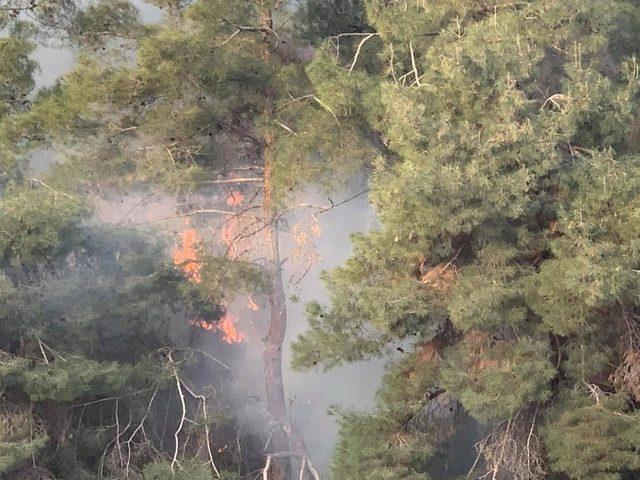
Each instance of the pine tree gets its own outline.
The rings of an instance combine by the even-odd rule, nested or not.
[[[419,462],[401,454],[418,446],[393,440],[416,432],[414,423],[388,422],[389,398],[412,405],[412,410],[429,409],[436,399],[454,399],[463,410],[490,430],[477,446],[479,457],[471,473],[496,478],[621,478],[638,473],[637,435],[629,427],[637,414],[638,288],[638,162],[637,158],[638,70],[635,54],[640,10],[633,2],[532,1],[511,3],[479,1],[393,2],[370,0],[362,2],[372,33],[344,32],[329,39],[306,69],[319,98],[344,123],[358,124],[363,135],[382,140],[378,158],[372,161],[371,198],[381,220],[381,229],[354,237],[354,254],[343,266],[325,275],[332,303],[310,306],[310,328],[294,346],[296,367],[331,366],[385,353],[390,343],[414,344],[394,369],[406,364],[408,378],[427,374],[426,388],[407,389],[391,374],[382,388],[396,393],[381,399],[373,417],[345,416],[334,468],[335,478],[361,478],[365,470],[374,478],[393,478],[380,458],[395,458],[392,465],[420,473],[437,472],[435,460]],[[417,443],[426,451],[445,450],[455,436],[427,436],[432,426],[427,421],[417,430],[426,436]],[[383,445],[387,453],[373,456],[365,445]]]
[[[0,431],[0,473],[7,479],[42,478],[138,478],[143,465],[168,458],[167,467],[174,472],[178,447],[191,455],[213,449],[205,438],[211,430],[222,431],[235,429],[223,397],[217,397],[218,406],[203,414],[208,396],[199,396],[189,376],[189,367],[195,363],[210,374],[214,386],[228,381],[228,368],[208,359],[187,320],[194,317],[218,319],[222,312],[207,299],[223,296],[222,291],[214,295],[212,283],[203,291],[185,280],[178,270],[164,262],[166,247],[139,233],[125,230],[117,231],[88,224],[86,204],[71,195],[39,185],[7,188],[0,203],[0,299],[0,328],[3,334],[0,344],[0,379],[3,415]],[[168,410],[168,404],[179,405],[182,398],[186,403],[183,413],[196,423],[187,431],[180,431],[180,413]],[[197,463],[203,472],[218,468],[201,456]],[[231,464],[231,460],[217,457],[218,465]]]
[[[268,453],[279,454],[266,459],[274,474],[288,476],[289,456],[297,457],[309,468],[305,475],[315,475],[302,439],[288,417],[281,371],[282,352],[286,323],[286,307],[278,236],[290,193],[312,181],[354,169],[373,151],[369,141],[362,138],[358,126],[339,124],[335,113],[314,95],[304,69],[304,48],[292,43],[293,33],[287,30],[287,12],[282,2],[201,1],[188,5],[159,2],[166,11],[163,23],[148,29],[126,27],[139,33],[129,53],[137,55],[134,66],[118,46],[108,45],[105,62],[83,55],[77,68],[52,89],[41,94],[28,113],[16,117],[6,127],[6,135],[15,143],[41,141],[64,158],[47,177],[47,184],[70,191],[87,190],[100,194],[103,189],[157,185],[180,196],[195,193],[208,199],[209,205],[176,213],[193,219],[222,214],[228,251],[244,239],[261,237],[261,250],[252,256],[225,263],[225,270],[266,256],[267,262],[259,268],[267,284],[263,290],[269,302],[269,315],[264,352],[265,392],[272,430]],[[229,234],[227,227],[242,218],[255,219],[251,229]],[[233,186],[225,205],[216,204],[222,186]],[[102,10],[86,12],[95,24]],[[70,31],[88,20],[81,16]],[[203,275],[202,286],[212,280]],[[243,199],[253,199],[253,203],[240,204]],[[91,46],[90,38],[82,45]]]
[[[54,30],[64,41],[91,49],[113,48],[114,38],[133,40],[145,30],[137,22],[131,5],[121,2],[103,2],[83,8],[67,2],[9,2],[2,7],[2,23],[10,33],[0,48],[0,73],[2,80],[0,191],[0,403],[3,413],[0,425],[0,477],[8,479],[174,478],[174,473],[189,478],[237,478],[221,469],[236,470],[235,447],[225,448],[231,436],[239,448],[253,449],[254,433],[241,433],[224,394],[211,399],[213,389],[229,382],[229,368],[205,351],[204,336],[189,322],[196,317],[215,323],[223,314],[221,299],[241,288],[261,289],[264,282],[256,268],[211,258],[201,273],[209,280],[205,286],[187,282],[180,269],[166,263],[168,247],[151,233],[97,225],[90,220],[91,208],[84,189],[70,189],[54,172],[30,179],[29,152],[35,146],[47,146],[43,128],[62,117],[73,123],[86,96],[64,105],[52,92],[33,93],[36,64],[28,56],[39,42],[47,43]],[[190,374],[195,368],[210,375],[209,385],[202,389]],[[248,460],[244,467],[252,469],[259,467]]]

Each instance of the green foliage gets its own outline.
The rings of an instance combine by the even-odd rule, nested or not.
[[[140,32],[139,19],[139,13],[131,3],[125,0],[104,0],[90,5],[85,9],[78,11],[73,21],[70,34],[71,40],[81,44],[84,48],[91,47],[97,48],[110,38],[120,39],[125,38],[134,38]]]
[[[237,261],[222,257],[203,256],[201,274],[202,282],[194,286],[188,286],[198,292],[202,299],[206,300],[210,305],[223,304],[224,297],[231,298],[241,292],[262,294],[267,291],[268,285],[265,273],[259,266],[249,262]]]
[[[638,413],[629,407],[629,400],[623,395],[610,396],[600,391],[591,398],[581,391],[568,394],[549,414],[542,432],[545,443],[548,449],[553,471],[564,473],[569,478],[579,480],[585,479],[604,480],[624,479],[627,472],[640,471],[640,456],[638,452],[638,439],[640,435],[638,428]]]
[[[338,34],[364,32],[369,30],[364,9],[364,2],[360,0],[309,0],[301,3],[296,12],[296,35],[312,43],[317,43]]]
[[[454,395],[458,396],[462,405],[471,415],[480,420],[485,421],[510,417],[530,402],[543,402],[549,399],[551,395],[550,381],[557,374],[549,359],[549,351],[545,343],[528,339],[510,342],[490,339],[481,334],[474,335],[470,334],[447,355],[447,360],[441,371],[443,386]]]
[[[181,467],[173,474],[170,463],[166,462],[161,462],[151,463],[145,466],[142,471],[142,480],[209,480],[213,477],[210,467],[193,461],[188,462],[181,462]],[[220,480],[241,480],[236,474],[221,472]]]
[[[0,223],[6,236],[0,281],[0,328],[3,334],[0,344],[0,382],[3,393],[2,408],[12,411],[31,407],[43,421],[14,415],[16,424],[35,425],[26,438],[0,439],[0,456],[7,478],[23,478],[26,460],[37,459],[38,468],[45,468],[60,478],[96,478],[105,457],[108,471],[115,476],[125,474],[127,468],[137,469],[154,458],[162,458],[159,426],[168,421],[169,429],[175,420],[159,406],[160,402],[176,402],[174,371],[188,379],[185,372],[194,361],[200,361],[200,371],[206,371],[214,381],[221,381],[226,372],[217,364],[210,365],[189,353],[200,346],[188,320],[195,317],[216,321],[221,313],[220,305],[210,299],[222,299],[224,294],[211,285],[206,295],[184,279],[169,261],[168,248],[149,233],[86,224],[86,211],[80,201],[43,185],[6,190],[1,200]],[[128,438],[126,445],[134,450],[129,467],[116,461],[120,456],[113,443],[115,434]],[[230,421],[219,403],[221,412],[210,428]],[[192,430],[197,437],[203,427],[197,425]],[[172,350],[170,361],[165,356]]]
[[[294,190],[321,179],[328,183],[366,164],[371,173],[371,200],[381,221],[378,229],[355,236],[353,258],[324,276],[330,295],[330,306],[309,305],[310,328],[293,346],[296,368],[330,367],[382,354],[392,341],[403,345],[410,355],[391,364],[372,415],[342,414],[341,439],[333,468],[336,478],[421,479],[450,434],[434,435],[439,427],[454,427],[455,417],[434,409],[435,402],[458,402],[478,421],[509,422],[526,411],[545,411],[545,425],[530,432],[541,439],[552,470],[572,478],[618,478],[639,471],[635,404],[612,379],[622,361],[638,351],[640,268],[639,68],[636,59],[640,28],[640,8],[632,1],[539,0],[524,2],[453,0],[417,2],[383,0],[304,2],[297,15],[298,35],[276,17],[275,36],[263,13],[278,1],[156,1],[170,11],[160,26],[141,29],[132,5],[118,0],[96,3],[81,11],[71,1],[28,7],[46,29],[56,23],[87,50],[102,45],[109,54],[117,52],[114,39],[128,36],[136,52],[80,60],[76,69],[27,105],[20,100],[33,89],[28,27],[18,22],[2,44],[0,74],[3,78],[0,183],[18,178],[26,151],[36,145],[54,148],[61,161],[42,188],[7,187],[0,204],[0,325],[4,334],[0,346],[12,354],[2,365],[10,402],[54,400],[63,411],[71,403],[144,392],[120,407],[139,422],[151,387],[172,398],[164,382],[172,372],[158,352],[185,346],[190,315],[215,322],[230,291],[265,291],[265,280],[258,268],[239,262],[204,257],[202,285],[191,285],[161,260],[163,247],[127,232],[109,234],[81,223],[87,214],[81,203],[64,193],[154,183],[172,191],[206,192],[226,169],[267,163],[279,207]],[[95,471],[99,454],[75,455],[83,449],[75,442],[48,462],[64,479]],[[107,451],[109,427],[94,419],[80,422],[93,452]],[[135,459],[147,478],[174,478],[169,465],[148,454]],[[175,478],[205,478],[209,471],[185,459]],[[309,65],[301,48],[296,37],[318,46]],[[61,443],[60,431],[50,428],[48,444]],[[323,38],[345,32],[370,34],[334,39]],[[29,444],[11,458],[26,458]],[[587,384],[592,398],[575,388]]]
[[[373,335],[369,335],[357,324],[345,322],[342,312],[329,312],[317,303],[312,303],[306,306],[310,330],[299,336],[296,342],[292,346],[293,353],[292,366],[299,369],[312,368],[322,363],[326,369],[348,362],[358,361],[380,352],[384,344],[384,337]]]
[[[383,415],[360,415],[352,414],[342,414],[340,421],[341,431],[340,440],[337,446],[332,472],[333,478],[338,479],[347,478],[351,480],[428,480],[428,475],[418,473],[410,467],[412,458],[426,454],[419,449],[427,447],[405,443],[407,439],[395,435],[392,423]]]
[[[309,81],[298,51],[280,42],[267,63],[262,58],[262,36],[255,33],[260,27],[262,6],[248,0],[241,2],[195,2],[171,22],[137,33],[136,63],[81,59],[75,71],[64,77],[56,88],[42,94],[28,113],[17,118],[7,128],[8,134],[15,142],[38,139],[55,146],[64,159],[55,175],[69,188],[108,183],[119,186],[146,183],[160,184],[170,191],[194,190],[201,187],[222,171],[230,158],[245,156],[251,165],[262,162],[261,153],[267,138],[272,142],[274,195],[283,202],[291,192],[314,180],[340,177],[351,173],[373,154],[370,141],[363,137],[358,125],[340,125],[330,107],[309,92]],[[91,38],[91,28],[106,22],[121,30],[135,29],[125,21],[130,16],[124,3],[101,3],[78,14],[75,24]],[[237,31],[234,25],[245,25],[248,29]]]
[[[15,31],[10,35],[0,40],[0,149],[2,153],[0,157],[0,187],[19,176],[22,165],[18,157],[15,153],[15,146],[6,136],[3,130],[4,124],[10,121],[11,115],[26,111],[30,104],[30,95],[34,87],[34,75],[38,64],[29,57],[34,51],[35,45],[24,36]],[[2,15],[0,13],[0,24]]]
[[[4,389],[18,387],[28,395],[31,401],[36,402],[47,400],[52,400],[58,402],[71,402],[82,396],[89,394],[98,396],[122,389],[129,380],[130,374],[129,369],[116,363],[98,362],[77,356],[73,356],[50,363],[39,363],[32,365],[25,359],[15,359],[1,367],[0,383]]]
[[[23,38],[10,36],[0,39],[0,118],[13,110],[23,110],[28,103],[28,95],[34,87],[33,75],[38,64],[28,57],[34,51],[34,44]]]
[[[2,265],[29,265],[64,253],[68,247],[66,242],[73,239],[77,231],[77,223],[83,215],[83,210],[80,202],[63,194],[45,189],[33,189],[23,188],[11,190],[0,200],[0,257]]]
[[[544,263],[539,272],[532,280],[533,286],[529,301],[533,308],[542,318],[548,328],[560,335],[565,335],[594,327],[600,316],[594,312],[612,308],[622,298],[630,298],[635,301],[640,279],[633,273],[640,260],[637,250],[638,223],[635,219],[640,208],[639,185],[639,166],[637,157],[626,156],[614,161],[609,154],[603,153],[579,162],[571,172],[570,183],[575,193],[562,206],[559,212],[559,221],[563,236],[550,244],[555,257]]]
[[[522,328],[527,319],[528,311],[524,296],[524,286],[521,279],[528,273],[524,268],[513,264],[514,258],[517,254],[517,250],[509,245],[492,243],[477,252],[478,260],[476,264],[458,270],[460,279],[449,303],[449,314],[454,325],[462,330],[481,329],[488,331],[506,325]]]
[[[515,4],[480,1],[393,2],[370,0],[363,2],[368,24],[375,35],[365,42],[355,66],[353,49],[339,54],[333,44],[319,50],[306,70],[319,98],[341,122],[356,125],[363,135],[378,135],[382,144],[372,166],[370,197],[380,218],[380,228],[354,238],[354,254],[345,264],[324,276],[332,298],[328,307],[312,306],[309,311],[310,328],[294,345],[294,365],[302,369],[317,365],[329,367],[382,352],[359,347],[371,338],[428,344],[449,323],[456,331],[449,348],[439,353],[444,359],[429,370],[429,389],[444,389],[478,421],[506,421],[537,405],[570,416],[574,410],[563,399],[580,382],[596,383],[613,392],[612,375],[627,349],[634,349],[640,302],[639,291],[637,118],[639,110],[637,48],[624,40],[637,36],[640,10],[633,2],[532,1]],[[616,467],[605,467],[606,455],[595,451],[592,470],[579,470],[577,462],[589,465],[589,453],[569,467],[570,451],[590,451],[570,442],[562,445],[564,434],[549,426],[542,440],[556,470],[579,479],[606,472],[616,475],[637,470],[636,457],[612,454]],[[604,452],[608,444],[614,453],[621,441],[605,429],[610,415],[595,408],[590,421],[566,416],[564,421]],[[389,404],[402,406],[419,397],[396,375],[386,377],[382,391]],[[343,429],[341,459],[357,452],[374,434]],[[489,468],[496,459],[484,452]],[[362,470],[375,461],[362,458]]]
[[[583,337],[582,341],[576,341],[568,345],[564,350],[565,360],[562,364],[562,370],[567,377],[577,382],[586,382],[596,378],[604,372],[608,372],[616,362],[615,355],[615,350],[611,345],[616,338],[608,338],[603,335],[596,338],[592,337]]]
[[[0,442],[0,474],[4,474],[10,472],[11,470],[25,461],[30,459],[46,446],[48,440],[46,436],[39,436],[30,441],[29,439],[13,442]]]
[[[5,404],[2,419],[0,422],[0,474],[6,474],[17,466],[36,455],[45,447],[48,441],[47,435],[43,433],[38,422],[36,417],[30,412],[7,408]]]

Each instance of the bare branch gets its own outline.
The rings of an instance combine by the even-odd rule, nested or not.
[[[307,465],[307,467],[311,474],[314,480],[320,480],[320,476],[319,473],[314,466],[311,461],[310,458],[306,457],[305,458]]]
[[[240,177],[238,178],[221,179],[215,180],[211,180],[202,182],[200,183],[207,184],[222,184],[245,183],[262,183],[264,178],[258,177]]]
[[[263,469],[262,470],[262,479],[265,480],[269,480],[268,477],[268,473],[270,469],[272,460],[272,455],[268,455],[266,459],[265,465]]]
[[[288,132],[294,135],[297,135],[297,133],[291,129],[291,128],[284,124],[278,121],[275,121],[276,124]]]
[[[251,209],[260,207],[251,207],[239,213],[234,211],[217,209],[199,209],[162,218],[150,221],[149,223],[157,223],[174,219],[206,214],[214,214],[229,215],[235,217],[243,217],[256,218],[251,215],[245,215],[244,211],[245,212]]]
[[[418,72],[416,65],[415,57],[413,48],[412,43],[412,41],[409,41],[409,43],[411,58],[413,70],[415,77],[415,83],[419,86],[421,86],[419,73]]]
[[[378,35],[378,33],[370,33],[370,34],[364,37],[359,43],[356,51],[351,65],[349,69],[348,75],[350,75],[352,72],[355,66],[363,45],[371,38]]]
[[[175,473],[175,469],[176,463],[179,467],[179,463],[177,459],[179,451],[179,435],[183,427],[185,421],[186,415],[186,404],[184,395],[182,389],[180,380],[176,369],[174,367],[173,371],[176,384],[177,390],[181,404],[181,415],[179,423],[177,428],[174,434],[174,441],[175,441],[173,457],[171,463],[171,469],[172,473]]]
[[[242,30],[238,28],[238,29],[220,44],[219,46],[223,46],[225,45],[239,34],[243,31]]]
[[[230,367],[215,357],[208,353],[201,350],[188,347],[165,347],[158,350],[158,353],[167,352],[165,353],[170,353],[177,350],[183,350],[198,353],[205,356],[211,360],[217,363],[226,369],[232,371]]]
[[[30,180],[31,182],[36,183],[44,187],[49,190],[55,194],[59,194],[66,197],[72,199],[76,199],[72,195],[62,192],[56,190],[51,187],[42,181],[36,178],[31,178]]]
[[[39,346],[40,350],[46,364],[48,364],[50,363],[48,359],[46,354],[45,354],[42,342],[38,337],[35,338],[37,339]]]
[[[206,444],[209,461],[217,477],[220,478],[220,473],[214,461],[211,448],[210,439],[210,433],[207,415],[207,410],[206,397],[202,395],[195,394],[183,381],[182,384],[184,387],[192,397],[201,401],[203,410],[203,417],[205,422],[205,426]]]

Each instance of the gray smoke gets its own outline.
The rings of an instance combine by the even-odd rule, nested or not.
[[[305,304],[312,300],[327,302],[327,294],[319,278],[320,271],[340,265],[351,254],[350,236],[355,232],[366,231],[376,225],[375,215],[367,200],[367,195],[362,195],[317,217],[322,234],[313,241],[318,258],[300,280],[296,275],[300,273],[300,262],[288,261],[285,265],[285,278],[294,277],[286,286],[288,296],[298,296],[299,302],[288,302],[288,325],[283,367],[286,392],[290,402],[290,414],[301,430],[313,461],[322,473],[327,471],[337,439],[337,426],[334,419],[328,413],[329,407],[338,406],[361,410],[370,409],[383,372],[384,360],[375,360],[337,368],[329,372],[295,372],[290,367],[291,352],[290,342],[306,329]],[[167,219],[175,215],[178,205],[185,200],[157,193],[133,192],[104,199],[96,199],[95,222],[149,228],[173,237],[184,225],[184,219]],[[37,89],[51,87],[63,75],[73,68],[78,52],[68,47],[54,46],[40,46],[31,56],[41,65],[36,77]],[[263,396],[261,351],[262,345],[259,340],[243,345],[246,355],[240,365],[234,365],[240,388],[256,398],[256,411],[265,409],[260,400]],[[41,150],[32,155],[31,174],[37,176],[43,175],[56,160],[52,151]],[[362,176],[331,193],[331,197],[336,203],[352,196],[366,187],[366,179]],[[327,195],[311,188],[292,202],[323,206],[329,203]],[[162,11],[141,1],[134,1],[146,24],[161,20]],[[282,258],[288,257],[297,246],[290,236],[282,235]],[[310,212],[294,212],[287,219],[287,225],[292,226]],[[252,322],[266,322],[264,304],[262,309],[254,315]],[[247,418],[260,418],[263,412],[247,412]],[[215,195],[207,200],[216,200]]]
[[[385,360],[377,359],[336,368],[328,372],[318,371],[295,372],[290,367],[291,353],[290,344],[307,326],[304,309],[307,302],[314,300],[324,303],[328,301],[327,292],[319,279],[320,271],[336,267],[350,256],[352,248],[350,237],[355,232],[367,231],[376,225],[376,217],[364,194],[317,217],[322,234],[314,241],[320,258],[311,268],[297,286],[289,284],[289,293],[298,295],[300,302],[288,302],[288,324],[283,366],[285,385],[291,404],[291,415],[299,425],[312,458],[319,468],[323,470],[329,465],[337,439],[337,426],[334,418],[328,415],[327,410],[333,406],[363,410],[373,407],[374,393],[378,389],[383,371]],[[337,203],[362,191],[366,186],[365,178],[359,177],[343,188],[331,193],[331,198]],[[310,191],[302,195],[299,202],[320,205],[328,205],[327,195],[323,195],[317,191]],[[285,265],[285,274],[292,274],[292,266],[288,261]],[[283,250],[291,250],[292,246],[288,243]]]

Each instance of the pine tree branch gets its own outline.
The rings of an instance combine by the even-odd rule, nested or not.
[[[363,38],[359,43],[357,48],[351,65],[349,69],[348,75],[350,75],[352,72],[355,66],[360,53],[363,46],[368,40],[374,36],[380,35],[377,33],[371,33]]]

